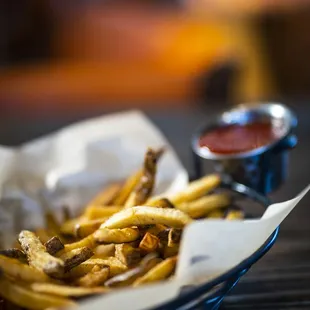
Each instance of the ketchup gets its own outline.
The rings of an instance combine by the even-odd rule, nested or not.
[[[283,134],[283,129],[276,127],[270,122],[255,122],[243,125],[236,124],[219,127],[204,134],[199,140],[199,146],[208,148],[211,152],[221,154],[232,154],[246,152],[269,144],[279,139]]]

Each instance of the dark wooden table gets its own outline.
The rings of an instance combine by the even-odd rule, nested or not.
[[[310,194],[308,194],[281,226],[279,237],[275,245],[265,257],[255,264],[225,300],[221,309],[226,310],[234,309],[238,310],[253,309],[273,309],[281,310],[310,309]],[[193,173],[190,148],[189,143],[191,134],[197,125],[224,107],[220,106],[212,107],[189,108],[180,110],[148,111],[147,114],[164,133],[176,150],[188,171]],[[272,200],[279,201],[291,198],[301,191],[310,181],[310,103],[287,104],[294,109],[299,119],[299,126],[297,130],[299,141],[298,147],[292,152],[290,162],[290,173],[288,182],[278,191],[272,195]],[[51,116],[34,120],[24,118],[20,115],[0,118],[0,144],[6,144],[15,145],[57,129],[71,122],[103,113],[105,111],[88,111],[87,113],[56,116]]]

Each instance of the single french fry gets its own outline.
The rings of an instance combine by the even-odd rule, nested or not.
[[[50,294],[55,296],[70,297],[80,297],[90,295],[106,293],[108,291],[107,288],[101,287],[85,288],[87,287],[77,287],[62,285],[47,283],[34,283],[30,286],[32,290],[38,293]]]
[[[227,214],[225,218],[227,220],[237,220],[244,219],[244,212],[240,210],[230,210]]]
[[[65,278],[75,279],[83,276],[90,272],[96,264],[97,265],[103,267],[109,266],[110,270],[110,276],[112,277],[116,275],[124,272],[128,269],[127,266],[120,262],[117,258],[113,257],[109,257],[107,258],[102,258],[104,259],[97,258],[93,258],[89,259],[71,270],[65,274]]]
[[[91,257],[92,257],[94,253],[91,249],[87,247],[85,247],[81,248],[75,249],[65,253],[59,257],[63,262],[64,260],[64,268],[65,272],[66,272],[75,267],[79,265],[83,262],[87,260]]]
[[[101,285],[108,279],[110,271],[109,272],[109,267],[101,267],[97,265],[93,267],[93,268],[90,272],[76,281],[76,284],[83,287],[88,287],[88,288],[100,286]]]
[[[158,198],[152,199],[151,197],[145,204],[145,206],[148,206],[162,208],[174,208],[174,206],[169,199],[165,198]]]
[[[22,263],[17,259],[6,257],[2,255],[0,255],[0,269],[2,269],[4,273],[14,279],[14,280],[28,282],[48,282],[49,280],[48,276],[43,272],[36,269],[26,264]]]
[[[174,247],[174,246],[179,244],[181,239],[182,234],[182,230],[181,229],[177,229],[174,228],[170,229],[168,236],[168,247]]]
[[[157,169],[157,164],[158,160],[163,153],[163,149],[156,151],[150,148],[146,151],[144,162],[143,171],[138,183],[135,188],[129,196],[125,203],[125,208],[131,207],[145,203],[150,196],[153,190],[155,182],[155,177]]]
[[[137,240],[140,236],[139,230],[136,228],[113,229],[106,228],[99,228],[94,234],[94,239],[95,239],[97,243],[122,243],[131,242]]]
[[[219,175],[213,174],[209,175],[197,180],[190,183],[187,188],[180,192],[175,194],[170,197],[168,197],[172,204],[177,205],[185,202],[189,202],[199,198],[203,196],[220,185],[221,180]]]
[[[100,218],[102,219],[92,220],[91,220],[79,223],[75,225],[75,234],[77,238],[84,238],[95,232],[107,218]]]
[[[115,254],[115,244],[101,244],[103,245],[99,245],[93,250],[94,252],[94,258],[105,258],[109,256],[114,256]]]
[[[111,206],[104,208],[93,205],[89,207],[88,208],[84,213],[84,217],[89,220],[104,219],[105,219],[120,211],[123,208],[120,206]]]
[[[129,267],[131,267],[135,265],[140,261],[141,257],[140,250],[131,246],[127,244],[123,243],[124,244],[117,244],[115,247],[115,257],[120,260],[123,264]]]
[[[123,206],[131,193],[137,185],[143,173],[143,170],[141,169],[139,170],[130,176],[128,178],[125,182],[117,196],[114,201],[115,206],[116,205]]]
[[[63,223],[60,228],[60,232],[62,235],[69,236],[75,236],[75,229],[76,225],[86,220],[86,219],[82,217],[78,217],[78,218],[71,219]]]
[[[181,228],[193,221],[188,215],[183,212],[179,210],[173,209],[168,209],[149,207],[138,206],[123,210],[110,217],[106,222],[102,224],[100,228],[124,228],[134,226],[154,224],[161,224],[177,228]]]
[[[23,308],[38,310],[50,308],[63,308],[77,305],[74,302],[66,298],[58,297],[47,294],[33,292],[33,291],[23,286],[13,283],[9,280],[2,276],[0,279],[0,295],[4,298]]]
[[[125,272],[120,274],[116,275],[108,280],[106,281],[104,285],[108,287],[121,287],[126,286],[131,284],[137,279],[145,274],[156,265],[163,261],[159,258],[153,253],[146,255],[142,260],[141,259],[140,265]]]
[[[95,205],[96,206],[108,206],[114,203],[112,202],[117,198],[119,191],[120,193],[121,185],[118,183],[112,183],[107,187],[95,196],[95,198],[91,200],[89,204],[87,205],[86,209]]]
[[[76,242],[68,244],[65,244],[65,245],[64,249],[56,253],[56,256],[60,256],[67,252],[71,251],[75,249],[86,247],[93,249],[98,245],[93,235],[94,234],[92,234]]]
[[[19,249],[17,248],[10,248],[12,249],[8,249],[0,250],[0,255],[6,256],[6,257],[18,259],[20,262],[25,263],[27,262],[27,257],[25,253]]]
[[[207,214],[207,218],[222,218],[222,220],[225,216],[225,212],[221,209],[217,209],[219,210],[214,210],[210,212]]]
[[[50,255],[54,255],[61,250],[64,249],[64,245],[60,239],[56,236],[53,237],[47,241],[44,245],[46,249],[46,250]]]
[[[181,210],[189,215],[193,218],[197,218],[205,216],[211,211],[228,206],[230,203],[230,197],[226,194],[215,194],[211,195],[208,195],[191,202],[187,202],[177,205],[177,209]]]
[[[159,239],[159,238],[154,235],[153,235],[148,232],[144,235],[144,236],[139,245],[139,249],[140,249],[142,253],[147,254],[153,252],[158,248],[160,240]]]
[[[64,263],[61,259],[51,256],[46,250],[44,246],[36,235],[30,231],[24,230],[19,235],[19,241],[24,252],[27,254],[29,265],[39,270],[44,272],[50,276],[55,276],[53,277],[60,276],[64,271]]]
[[[173,272],[175,268],[177,260],[177,257],[170,257],[158,264],[150,270],[143,276],[134,281],[133,285],[134,287],[139,286],[142,284],[155,282],[158,281],[165,279],[170,276]]]

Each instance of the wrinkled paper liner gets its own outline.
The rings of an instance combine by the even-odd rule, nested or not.
[[[165,193],[170,194],[184,189],[188,182],[188,175],[168,142],[156,127],[140,111],[131,111],[101,117],[72,125],[53,134],[15,148],[0,147],[0,159],[3,164],[0,170],[0,243],[3,248],[10,247],[21,229],[33,229],[44,226],[44,211],[49,207],[61,222],[63,205],[70,207],[71,215],[76,215],[91,198],[110,182],[122,180],[140,168],[147,147],[168,147],[159,165],[156,183],[155,195]],[[166,281],[159,284],[147,285],[140,288],[130,288],[114,291],[104,296],[97,297],[81,303],[80,309],[105,309],[133,310],[146,309],[163,303],[193,288],[226,272],[252,254],[265,242],[273,231],[290,212],[309,189],[308,187],[296,198],[286,202],[270,206],[260,220],[233,221],[229,222],[218,220],[204,220],[196,221],[185,228],[182,240],[175,280]]]

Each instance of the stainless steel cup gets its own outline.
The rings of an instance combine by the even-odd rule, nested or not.
[[[284,105],[277,103],[259,103],[257,104],[243,104],[221,114],[210,120],[196,131],[192,139],[192,148],[194,153],[195,167],[197,176],[202,176],[206,171],[206,165],[211,162],[217,172],[221,173],[226,179],[235,181],[241,183],[262,193],[267,194],[278,188],[287,179],[288,155],[288,151],[296,146],[297,139],[292,130],[297,126],[297,120],[295,115]],[[271,143],[247,152],[232,154],[218,154],[210,152],[208,149],[199,146],[199,138],[207,132],[219,126],[237,124],[245,124],[257,121],[265,121],[267,120],[274,124],[283,126],[283,135],[277,140]]]

